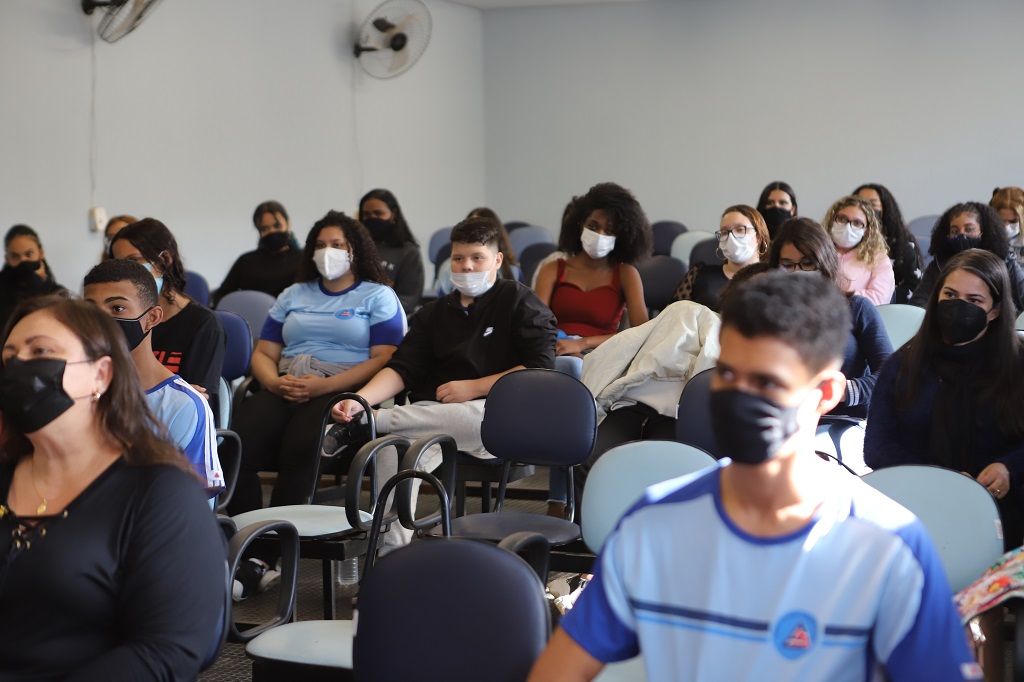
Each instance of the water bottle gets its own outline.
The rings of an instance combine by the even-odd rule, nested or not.
[[[354,595],[358,591],[359,571],[358,557],[352,557],[352,558],[336,562],[336,569],[338,590],[338,594],[343,596]]]

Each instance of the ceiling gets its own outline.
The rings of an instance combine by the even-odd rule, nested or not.
[[[476,7],[484,10],[489,9],[506,8],[552,6],[587,4],[598,4],[632,2],[643,2],[648,0],[453,0],[461,4]]]

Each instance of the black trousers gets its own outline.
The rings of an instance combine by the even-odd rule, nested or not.
[[[266,390],[261,390],[244,401],[234,419],[234,427],[242,442],[242,458],[237,485],[228,512],[233,515],[262,507],[262,492],[258,476],[261,471],[278,471],[278,476],[270,502],[271,506],[306,504],[314,489],[314,475],[319,462],[320,429],[323,412],[333,396],[328,394],[297,405],[281,398]]]

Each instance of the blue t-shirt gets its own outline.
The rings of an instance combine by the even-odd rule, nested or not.
[[[165,426],[172,440],[192,464],[194,469],[206,483],[208,496],[213,497],[224,489],[224,476],[216,448],[216,434],[212,412],[208,402],[190,385],[178,375],[165,380],[146,392],[147,403],[159,422]]]
[[[875,678],[880,666],[892,680],[948,680],[981,679],[981,671],[971,657],[942,565],[921,523],[908,511],[852,476],[829,481],[830,494],[806,527],[789,535],[769,538],[751,536],[735,525],[723,510],[720,492],[720,468],[657,485],[620,521],[598,557],[594,579],[561,623],[566,632],[596,659],[609,663],[643,653],[649,680],[867,680]]]
[[[259,339],[283,344],[282,357],[289,358],[306,353],[321,361],[346,364],[356,364],[368,360],[370,347],[378,345],[399,345],[403,339],[406,324],[403,310],[397,296],[389,286],[373,282],[362,281],[340,292],[332,292],[324,288],[320,280],[294,284],[281,293],[270,310]]]

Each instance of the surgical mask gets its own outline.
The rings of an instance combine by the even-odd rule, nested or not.
[[[164,277],[154,277],[154,278],[158,295],[161,293],[162,289],[163,281]],[[151,275],[153,274],[152,267],[152,263],[144,263],[143,266],[149,271]]]
[[[723,250],[725,255],[728,260],[734,263],[745,263],[753,258],[756,253],[756,242],[754,234],[744,234],[741,238],[729,232],[728,238],[723,245]]]
[[[313,261],[321,275],[327,280],[334,280],[340,278],[350,271],[351,259],[349,252],[344,249],[329,247],[314,250],[313,257]]]
[[[368,230],[374,241],[381,241],[386,240],[390,236],[394,226],[393,221],[377,218],[368,218],[362,221],[363,225]]]
[[[290,232],[273,231],[262,235],[259,241],[259,246],[264,249],[273,252],[279,251],[289,244]]]
[[[21,433],[28,434],[39,430],[51,423],[73,406],[76,399],[69,396],[63,388],[65,366],[92,362],[88,360],[70,363],[62,359],[43,358],[26,361],[13,357],[5,362],[0,375],[0,408],[5,418]]]
[[[762,213],[763,217],[769,230],[770,236],[774,236],[783,223],[792,216],[792,212],[788,209],[777,207],[766,208]]]
[[[979,248],[981,244],[981,237],[971,237],[965,234],[959,234],[954,236],[948,237],[947,241],[952,248],[953,253],[959,253],[974,248]]]
[[[1020,225],[1019,221],[1014,223],[1010,223],[1005,225],[1006,230],[1008,238],[1012,239],[1016,237],[1020,234]]]
[[[490,280],[491,271],[484,271],[480,272],[451,272],[451,279],[452,283],[461,294],[468,297],[475,298],[484,294],[493,286],[494,282]]]
[[[581,236],[581,240],[584,251],[592,258],[596,260],[604,258],[610,254],[614,248],[616,239],[614,236],[600,234],[588,228],[583,228]]]
[[[799,430],[797,415],[800,406],[785,407],[767,398],[733,389],[712,391],[709,400],[711,426],[721,453],[736,462],[753,465],[764,463],[778,455],[783,444]]]
[[[133,319],[114,318],[125,337],[129,350],[134,351],[149,333],[152,329],[144,331],[140,322],[142,317],[146,315],[154,307],[150,307],[139,316]]]
[[[959,344],[968,342],[979,336],[986,328],[989,322],[986,311],[980,307],[961,299],[947,299],[939,302],[937,308],[937,320],[940,331],[944,339],[950,344]]]
[[[844,225],[837,222],[832,224],[831,233],[834,242],[838,247],[846,249],[851,249],[859,244],[862,240],[867,228],[854,228],[851,222]]]

